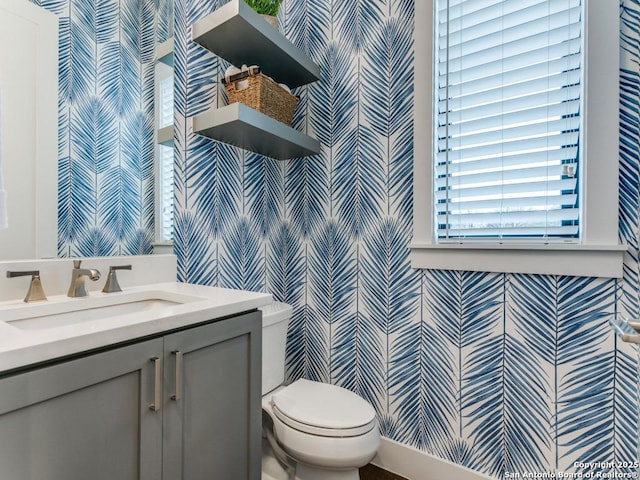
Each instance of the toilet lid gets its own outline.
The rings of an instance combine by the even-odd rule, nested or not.
[[[372,406],[366,401],[350,391],[338,386],[301,379],[274,394],[272,398],[273,412],[285,423],[296,429],[310,433],[321,435],[336,436],[352,436],[364,434],[375,426],[375,412]]]

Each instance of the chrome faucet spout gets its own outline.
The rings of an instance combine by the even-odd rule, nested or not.
[[[100,272],[96,269],[90,269],[80,268],[81,262],[80,260],[74,260],[74,266],[72,273],[71,283],[68,291],[67,296],[72,297],[83,297],[88,295],[85,284],[84,277],[88,277],[91,281],[97,281],[100,277]]]
[[[95,281],[99,280],[100,278],[100,273],[98,270],[94,269],[79,269],[77,272],[78,275],[82,275],[87,276],[90,280]]]

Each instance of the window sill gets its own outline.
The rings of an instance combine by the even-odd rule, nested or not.
[[[172,241],[158,241],[153,243],[152,244],[153,250],[153,254],[157,254],[161,255],[166,254],[174,254],[173,247],[174,245]]]
[[[629,248],[625,245],[519,245],[446,244],[428,244],[414,242],[409,245],[412,268],[448,270],[481,271],[491,272],[558,275],[612,278],[621,278],[623,271],[623,254]]]

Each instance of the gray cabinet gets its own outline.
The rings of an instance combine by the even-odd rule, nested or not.
[[[161,474],[158,459],[161,455],[162,411],[155,411],[149,408],[154,402],[156,381],[154,358],[161,359],[163,350],[163,339],[154,339],[133,345],[37,369],[24,373],[0,379],[0,478],[16,480],[157,480]]]
[[[165,392],[163,462],[163,480],[169,480],[256,480],[260,478],[261,452],[261,322],[259,313],[254,313],[165,336]]]
[[[211,480],[219,479],[256,480],[260,478],[260,422],[261,320],[257,311],[106,351],[0,378],[0,477],[15,480]]]

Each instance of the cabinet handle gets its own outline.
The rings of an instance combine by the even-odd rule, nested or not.
[[[156,411],[160,410],[161,398],[160,400],[161,392],[161,381],[160,377],[161,373],[161,360],[157,357],[152,357],[150,361],[154,363],[154,403],[149,407],[151,411]]]
[[[180,400],[181,396],[181,386],[182,382],[181,378],[182,364],[183,354],[179,351],[174,351],[170,352],[175,356],[175,394],[171,396],[172,400],[176,401]]]

